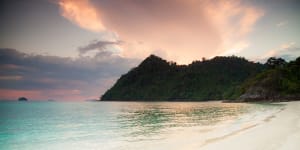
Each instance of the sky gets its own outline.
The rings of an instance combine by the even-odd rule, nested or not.
[[[195,60],[217,56],[235,55],[244,57],[252,61],[264,61],[271,56],[282,57],[287,60],[293,60],[300,55],[300,1],[296,0],[0,0],[0,99],[9,100],[14,100],[21,96],[34,100],[45,100],[49,99],[73,101],[78,100],[98,99],[107,89],[111,87],[120,76],[139,64],[142,60],[151,54],[157,55],[165,59],[182,64],[188,64]]]

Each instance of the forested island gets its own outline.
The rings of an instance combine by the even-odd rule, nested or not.
[[[155,55],[150,55],[138,66],[132,69],[126,74],[121,76],[115,84],[107,91],[102,95],[101,100],[106,101],[198,101],[221,100],[240,101],[238,102],[249,101],[262,101],[260,100],[277,101],[294,99],[300,99],[300,57],[293,61],[287,62],[281,58],[276,58],[272,57],[264,64],[252,62],[244,58],[235,56],[218,56],[208,60],[203,58],[202,61],[194,61],[188,65],[178,65],[174,62],[169,62]]]

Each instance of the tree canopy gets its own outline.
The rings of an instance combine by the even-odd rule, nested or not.
[[[126,74],[121,76],[114,86],[105,93],[101,98],[101,100],[165,100],[173,101],[178,100],[187,100],[192,101],[234,99],[240,95],[239,90],[241,84],[248,78],[255,75],[260,72],[265,68],[262,64],[251,62],[244,58],[235,56],[223,57],[219,56],[209,60],[204,58],[202,61],[195,61],[188,65],[178,65],[173,62],[169,62],[155,55],[150,55],[138,66],[132,69]]]

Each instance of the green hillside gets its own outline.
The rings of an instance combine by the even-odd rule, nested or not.
[[[254,77],[250,78],[244,83],[242,84],[240,92],[244,94],[238,99],[241,101],[259,101],[264,100],[275,101],[298,100],[300,99],[300,56],[296,60],[288,63],[283,60],[284,59],[279,58],[275,58],[271,57],[266,63],[267,69],[264,71],[258,74]]]
[[[174,101],[178,100],[185,101],[183,100],[194,101],[213,100],[234,99],[238,97],[242,94],[240,85],[247,79],[256,75],[264,70],[264,65],[251,62],[243,58],[234,56],[226,57],[216,57],[209,60],[195,61],[188,65],[178,65],[173,62],[169,62],[155,55],[150,55],[138,66],[129,71],[127,74],[121,76],[112,88],[107,91],[101,98],[101,100],[147,100],[151,101],[164,100]]]

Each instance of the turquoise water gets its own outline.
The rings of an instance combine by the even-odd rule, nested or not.
[[[88,149],[111,150],[134,149],[182,149],[188,144],[196,142],[200,146],[208,140],[224,136],[243,129],[247,126],[261,124],[267,118],[279,111],[282,106],[274,105],[242,104],[228,104],[217,102],[198,103],[190,102],[0,102],[0,149],[11,150],[32,150],[49,149],[53,150],[66,149]]]

